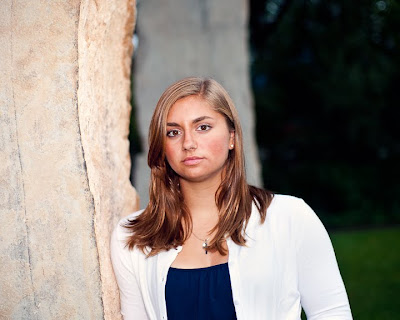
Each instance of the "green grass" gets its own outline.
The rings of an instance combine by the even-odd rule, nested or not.
[[[354,319],[377,319],[381,320],[388,319],[399,319],[400,313],[400,228],[392,228],[388,229],[380,229],[356,231],[349,231],[335,232],[330,234],[337,258],[339,266],[347,291]]]

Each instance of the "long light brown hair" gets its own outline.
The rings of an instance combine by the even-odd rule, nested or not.
[[[132,234],[127,241],[127,245],[131,249],[136,246],[144,252],[151,256],[156,254],[162,250],[168,250],[183,244],[192,232],[192,222],[190,213],[184,201],[179,184],[179,176],[170,168],[165,155],[165,144],[167,132],[167,117],[169,111],[176,101],[185,97],[194,95],[202,98],[217,112],[223,115],[227,122],[229,129],[234,131],[235,147],[229,152],[223,174],[221,183],[215,195],[216,204],[219,210],[219,220],[217,224],[210,232],[216,232],[214,237],[209,244],[209,251],[218,250],[222,255],[226,254],[223,244],[224,239],[228,236],[238,245],[245,245],[245,230],[251,214],[252,203],[255,203],[260,214],[262,224],[265,220],[267,209],[273,197],[271,192],[249,185],[246,181],[243,148],[242,131],[237,112],[232,100],[224,88],[213,79],[205,78],[190,77],[181,80],[169,86],[161,96],[158,102],[151,121],[149,132],[149,141],[148,164],[151,169],[151,180],[149,190],[149,203],[141,214],[124,225],[131,230]]]

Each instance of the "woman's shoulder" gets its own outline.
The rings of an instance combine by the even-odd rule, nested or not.
[[[302,220],[306,218],[311,216],[315,216],[314,212],[308,204],[301,198],[295,196],[279,194],[275,194],[267,210],[267,219],[275,219],[279,221],[298,220],[298,219]]]
[[[303,208],[307,205],[303,199],[295,196],[282,194],[274,194],[273,198],[268,209],[268,210],[281,211],[296,211]]]
[[[246,232],[251,236],[255,235],[255,233],[260,232],[266,235],[269,234],[277,239],[281,239],[282,243],[288,243],[294,241],[301,241],[307,233],[315,234],[325,230],[319,218],[303,199],[293,196],[287,195],[275,194],[266,213],[266,219],[264,223],[260,223],[260,216],[258,213],[251,216]]]
[[[302,199],[294,196],[284,195],[275,195],[267,211],[266,223],[269,223],[273,225],[279,230],[287,229],[291,231],[297,231],[301,233],[318,229],[325,229],[320,219],[311,207]]]
[[[119,221],[118,225],[123,225],[135,219],[141,214],[142,214],[145,209],[141,209],[141,210],[136,211],[124,217]]]
[[[116,239],[124,241],[128,237],[132,235],[132,232],[130,228],[128,228],[130,222],[136,219],[144,210],[145,209],[142,209],[134,212],[126,216],[119,220],[119,221],[115,227],[113,232]]]

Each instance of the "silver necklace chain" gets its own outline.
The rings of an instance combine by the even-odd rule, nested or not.
[[[193,230],[192,233],[194,237],[202,242],[202,248],[205,250],[205,254],[209,253],[208,252],[208,240],[209,240],[208,238],[204,239],[199,238],[196,234],[194,234]]]

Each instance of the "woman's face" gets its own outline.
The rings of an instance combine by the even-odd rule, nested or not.
[[[221,183],[221,174],[226,162],[231,145],[234,143],[234,131],[230,131],[224,116],[213,110],[205,100],[197,96],[188,96],[177,101],[171,108],[168,114],[167,119],[166,154],[166,159],[173,170],[179,175],[181,180],[193,182],[214,181],[217,183]]]

